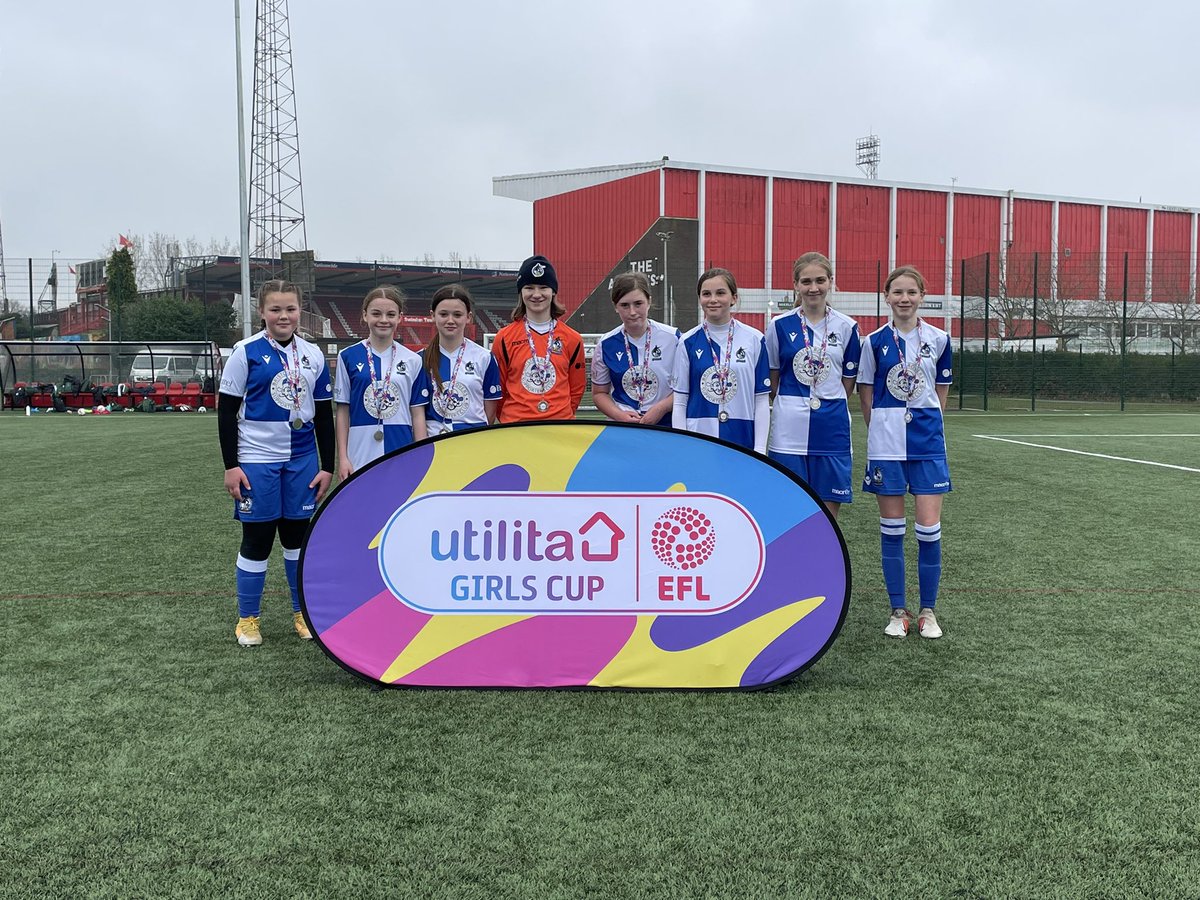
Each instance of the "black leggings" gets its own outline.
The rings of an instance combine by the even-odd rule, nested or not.
[[[245,560],[262,561],[269,559],[277,531],[281,546],[286,550],[300,549],[309,520],[281,519],[265,522],[243,522],[240,554]]]

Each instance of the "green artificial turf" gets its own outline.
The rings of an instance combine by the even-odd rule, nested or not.
[[[1200,433],[1200,415],[1052,416],[950,415],[948,428],[954,488],[944,509],[943,640],[885,640],[886,601],[878,565],[878,510],[860,493],[840,517],[853,562],[854,596],[843,632],[826,656],[794,682],[760,693],[630,693],[371,690],[292,634],[280,556],[271,559],[262,648],[236,647],[232,568],[239,537],[223,492],[214,416],[134,414],[102,417],[0,415],[3,648],[0,652],[0,897],[1116,897],[1200,895],[1200,553],[1200,474],[994,442],[972,435],[1075,434],[1029,441],[1196,467],[1200,438],[1083,437],[1087,435]],[[915,592],[915,546],[909,528],[909,577]]]

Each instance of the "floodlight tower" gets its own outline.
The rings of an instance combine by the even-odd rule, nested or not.
[[[291,56],[287,0],[257,0],[251,150],[251,179],[249,191],[249,220],[252,255],[266,261],[257,264],[259,280],[283,276],[282,254],[304,251],[307,245],[303,201],[297,119]]]
[[[878,166],[880,159],[880,139],[874,133],[856,140],[856,165],[865,174],[867,178],[873,180],[877,179]]]

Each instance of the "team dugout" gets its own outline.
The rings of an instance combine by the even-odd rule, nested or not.
[[[158,406],[186,404],[192,407],[213,405],[222,363],[221,350],[212,342],[152,342],[0,341],[0,386],[4,408],[77,408],[113,404],[129,408],[148,398]]]

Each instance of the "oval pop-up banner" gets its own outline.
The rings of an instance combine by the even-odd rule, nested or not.
[[[842,536],[807,485],[762,456],[705,436],[643,426],[576,422],[510,425],[448,434],[404,448],[365,467],[336,489],[312,522],[301,556],[300,585],[303,613],[319,645],[346,670],[383,685],[452,687],[755,688],[777,683],[809,667],[832,645],[846,614],[850,589],[849,562]]]

